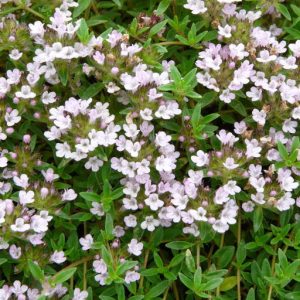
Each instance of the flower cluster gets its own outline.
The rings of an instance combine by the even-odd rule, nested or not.
[[[87,281],[98,288],[112,284],[125,284],[132,294],[136,293],[136,281],[143,288],[143,271],[146,267],[153,236],[172,230],[185,239],[201,241],[203,227],[215,235],[227,233],[242,215],[253,219],[253,212],[263,209],[278,213],[300,206],[299,188],[300,162],[299,120],[300,116],[300,84],[299,80],[300,40],[287,42],[282,39],[282,30],[274,25],[257,24],[257,20],[265,14],[274,16],[278,13],[273,6],[256,11],[238,7],[240,1],[221,0],[215,1],[189,0],[182,6],[192,12],[193,17],[203,17],[217,32],[217,40],[202,41],[195,63],[196,69],[181,77],[174,61],[161,59],[162,45],[141,44],[137,34],[132,37],[122,29],[110,29],[100,34],[90,32],[86,20],[73,17],[81,15],[82,4],[71,0],[63,0],[46,22],[34,21],[24,25],[13,13],[3,17],[0,23],[0,41],[7,41],[9,46],[3,46],[7,66],[0,65],[0,245],[2,264],[14,264],[14,272],[24,274],[24,283],[19,280],[11,281],[10,270],[4,272],[5,283],[0,287],[0,299],[39,299],[43,297],[61,298],[69,292],[73,299],[92,299],[91,291],[87,291]],[[83,269],[74,289],[74,274],[83,264]],[[139,28],[132,23],[130,32],[147,31],[147,26]],[[157,15],[159,22],[150,29],[152,38],[155,27],[166,23]],[[0,7],[7,4],[10,10],[14,1],[0,1]],[[34,12],[29,4],[15,8]],[[206,100],[210,96],[217,102],[213,108]],[[164,264],[156,255],[155,262],[163,270]],[[19,45],[25,36],[29,44]],[[140,259],[146,250],[146,254],[143,263]],[[161,37],[164,30],[162,26],[159,31]],[[164,276],[171,280],[173,274]],[[63,284],[71,278],[70,285]],[[36,281],[27,279],[32,275]],[[87,263],[92,267],[87,272]]]

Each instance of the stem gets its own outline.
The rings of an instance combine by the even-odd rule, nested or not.
[[[31,8],[25,5],[20,5],[19,8],[25,10],[30,13],[44,20],[46,19],[45,16],[44,16]]]
[[[99,15],[100,13],[96,5],[95,1],[92,1],[92,2],[91,6],[96,15]]]
[[[175,299],[176,300],[180,300],[180,296],[175,282],[173,282],[172,287],[174,293]]]
[[[200,250],[201,246],[200,241],[197,243],[196,250],[196,262],[197,268],[200,267]]]
[[[241,277],[240,268],[241,267],[237,266],[237,299],[239,300],[243,299],[241,297]],[[241,239],[241,217],[240,213],[238,213],[237,228],[237,246],[239,246]]]
[[[165,292],[162,300],[167,300],[168,293],[169,291],[169,287],[168,287]]]
[[[86,278],[87,268],[87,262],[86,260],[83,264],[83,290],[86,290],[87,288],[87,282]],[[85,221],[84,223],[84,235],[88,234],[87,233],[87,225]]]
[[[224,235],[224,232],[221,236],[220,244],[219,249],[222,249],[224,244],[225,233]],[[220,287],[217,287],[216,294],[216,296],[220,296]]]
[[[277,249],[277,245],[274,250],[275,252],[272,259],[272,266],[271,264],[272,276],[273,276],[275,268],[276,257]],[[268,296],[267,300],[272,300],[272,294],[273,286],[270,284],[268,292]]]
[[[145,268],[147,267],[148,259],[149,259],[150,249],[147,249],[145,255],[143,267]],[[139,286],[139,290],[142,290],[143,288],[144,278],[145,277],[141,276]]]

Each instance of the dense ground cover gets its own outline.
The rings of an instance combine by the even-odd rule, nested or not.
[[[295,1],[261,0],[245,1],[223,0],[118,0],[106,1],[84,0],[22,1],[0,0],[0,299],[100,299],[105,300],[240,299],[300,299],[300,239],[299,210],[300,144],[299,137],[300,101],[300,4]]]

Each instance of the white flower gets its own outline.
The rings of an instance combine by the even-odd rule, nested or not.
[[[258,193],[262,193],[264,192],[265,180],[263,177],[255,178],[257,177],[250,177],[249,181],[251,185],[255,188]]]
[[[20,59],[22,56],[24,54],[17,49],[13,49],[12,51],[11,49],[9,56],[12,60],[16,60],[16,61]]]
[[[67,258],[65,256],[64,251],[57,251],[57,250],[51,255],[50,260],[50,261],[56,263],[56,264],[60,264],[66,261]]]
[[[255,139],[250,140],[246,139],[245,142],[247,147],[246,154],[247,158],[254,157],[260,157],[260,153],[262,149],[259,145],[258,141]]]
[[[227,184],[223,186],[225,192],[226,192],[230,195],[234,195],[240,192],[241,190],[242,189],[238,186],[236,181],[230,180]]]
[[[8,159],[5,157],[0,157],[0,168],[2,168],[6,167],[8,163]]]
[[[212,225],[214,226],[212,226],[215,231],[219,233],[223,233],[225,232],[229,229],[229,225],[228,224],[221,221],[222,220],[218,220]]]
[[[230,38],[232,36],[231,33],[232,27],[227,24],[223,27],[219,25],[218,28],[218,34],[227,38]]]
[[[296,129],[298,124],[297,121],[293,121],[289,118],[290,119],[285,120],[283,124],[282,130],[285,132],[294,133],[296,133]]]
[[[107,91],[108,93],[113,94],[121,90],[120,89],[114,82],[109,82],[106,86]]]
[[[252,116],[253,120],[257,122],[258,124],[262,126],[265,125],[266,119],[267,114],[266,113],[264,110],[259,111],[258,109],[254,109],[252,112]]]
[[[275,61],[277,58],[277,56],[275,55],[270,55],[269,51],[267,50],[263,50],[259,52],[259,55],[256,59],[258,62],[267,63],[271,61]]]
[[[27,191],[29,192],[24,191],[20,191],[19,194],[19,201],[21,205],[24,205],[29,204],[34,202],[34,192],[32,191]]]
[[[255,195],[251,194],[251,200],[258,204],[262,204],[261,205],[265,203],[264,196],[264,194],[262,193],[258,193]]]
[[[166,134],[165,132],[161,131],[157,133],[155,139],[155,144],[158,146],[163,147],[167,145],[168,145],[171,140],[171,136]]]
[[[136,256],[140,256],[142,252],[143,248],[143,243],[139,242],[135,239],[132,239],[128,245],[128,253],[132,254]]]
[[[207,7],[206,9],[204,1],[200,0],[187,0],[187,2],[188,3],[184,4],[184,8],[188,9],[192,11],[192,14],[196,14],[205,13],[207,11]]]
[[[225,102],[226,103],[231,103],[231,101],[235,99],[235,94],[229,91],[231,90],[228,89],[227,89],[223,90],[223,91],[219,97],[221,101]]]
[[[56,93],[54,92],[50,92],[46,91],[42,94],[41,98],[42,102],[46,105],[56,102]]]
[[[95,272],[101,274],[106,274],[107,272],[107,266],[103,259],[99,259],[101,260],[95,260],[93,263],[93,267]]]
[[[26,99],[31,99],[35,97],[36,95],[33,91],[32,93],[30,86],[26,85],[25,85],[21,87],[21,91],[19,91],[15,93],[16,97]]]
[[[162,207],[164,204],[165,203],[161,200],[159,198],[157,194],[150,194],[148,198],[145,199],[145,204],[149,206],[151,210],[155,211],[159,209],[158,208]]]
[[[140,110],[140,115],[143,120],[148,121],[150,121],[154,118],[152,117],[153,111],[151,109],[147,108],[143,109],[145,110]]]
[[[223,164],[227,169],[231,170],[236,168],[240,165],[238,163],[237,165],[232,157],[228,157]]]
[[[43,217],[38,215],[34,215],[31,219],[31,227],[36,233],[40,233],[45,232],[48,230],[48,221],[47,219]]]
[[[125,275],[125,279],[124,279],[127,284],[130,284],[131,282],[135,282],[139,280],[140,278],[140,274],[138,272],[134,271],[127,271]]]
[[[172,158],[162,155],[158,157],[155,162],[155,166],[157,170],[157,171],[161,172],[164,171],[168,173],[172,172],[172,170],[176,168],[176,165],[174,163]]]
[[[136,216],[132,215],[127,215],[129,216],[124,217],[124,223],[125,223],[127,227],[136,227],[137,225],[137,220]]]
[[[29,224],[25,224],[25,222],[23,218],[17,218],[14,224],[10,226],[12,230],[12,231],[19,232],[24,232],[30,229],[30,225]]]
[[[103,161],[99,159],[95,156],[94,157],[90,157],[88,161],[85,163],[85,167],[86,169],[90,169],[94,172],[100,171],[99,170],[102,165],[103,167]]]
[[[147,229],[147,230],[152,232],[153,230],[154,232],[155,227],[159,226],[160,222],[152,216],[149,216],[145,217],[145,222],[144,220],[141,224],[141,228],[143,229]]]
[[[28,176],[26,174],[22,174],[18,177],[19,176],[15,176],[14,175],[13,180],[16,185],[25,189],[29,186],[29,182],[28,182],[29,180]]]
[[[79,241],[82,246],[82,250],[87,251],[85,250],[89,250],[94,242],[93,237],[92,238],[91,234],[87,234],[84,238],[80,238]]]
[[[77,195],[73,189],[67,189],[67,191],[66,189],[62,195],[62,200],[65,201],[72,201],[76,199],[77,197]]]
[[[97,202],[92,202],[92,208],[90,210],[91,213],[100,217],[104,215],[105,214],[103,208],[102,204]]]
[[[88,296],[88,292],[86,291],[81,291],[79,288],[75,288],[74,292],[74,296],[73,296],[72,300],[86,300]]]
[[[18,110],[14,109],[10,112],[6,112],[5,117],[5,119],[7,126],[13,126],[19,122],[20,122],[21,118],[18,114]]]
[[[201,167],[208,164],[209,160],[208,154],[203,152],[204,151],[201,150],[197,151],[197,156],[192,156],[191,159],[198,167]]]
[[[289,208],[295,204],[295,199],[292,198],[292,194],[289,192],[287,192],[279,199],[275,205],[278,210],[281,211],[285,211],[291,209]]]

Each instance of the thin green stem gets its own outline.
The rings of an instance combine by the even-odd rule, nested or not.
[[[87,281],[86,277],[87,269],[87,262],[86,260],[83,264],[83,290],[86,290],[87,288]],[[87,233],[87,225],[85,221],[84,223],[84,235],[88,234]]]
[[[143,266],[145,268],[147,267],[148,259],[149,259],[150,249],[147,249],[145,253],[145,256]],[[144,277],[142,276],[141,276],[139,284],[139,290],[142,290],[143,288],[144,281]]]
[[[25,5],[20,5],[19,8],[24,10],[44,20],[46,19],[45,16],[44,16],[31,8]]]
[[[169,291],[169,287],[165,290],[164,295],[162,300],[167,300],[168,293]]]
[[[180,296],[175,282],[173,282],[172,287],[175,299],[176,300],[180,300]]]
[[[241,297],[241,275],[240,268],[241,267],[237,266],[237,299],[239,300],[243,299]],[[237,228],[237,245],[238,247],[241,241],[241,217],[240,213],[238,213]]]
[[[224,245],[224,240],[225,236],[224,232],[221,236],[220,244],[219,249],[222,249]],[[216,296],[220,296],[220,287],[217,287],[216,294]]]
[[[197,268],[200,267],[200,254],[201,244],[200,240],[197,244],[196,249],[196,262]]]
[[[273,276],[275,269],[276,257],[277,249],[277,245],[274,249],[274,254],[272,260],[271,268],[272,272],[272,276]],[[267,300],[272,300],[272,294],[273,288],[272,284],[270,284],[268,292],[268,296]]]

